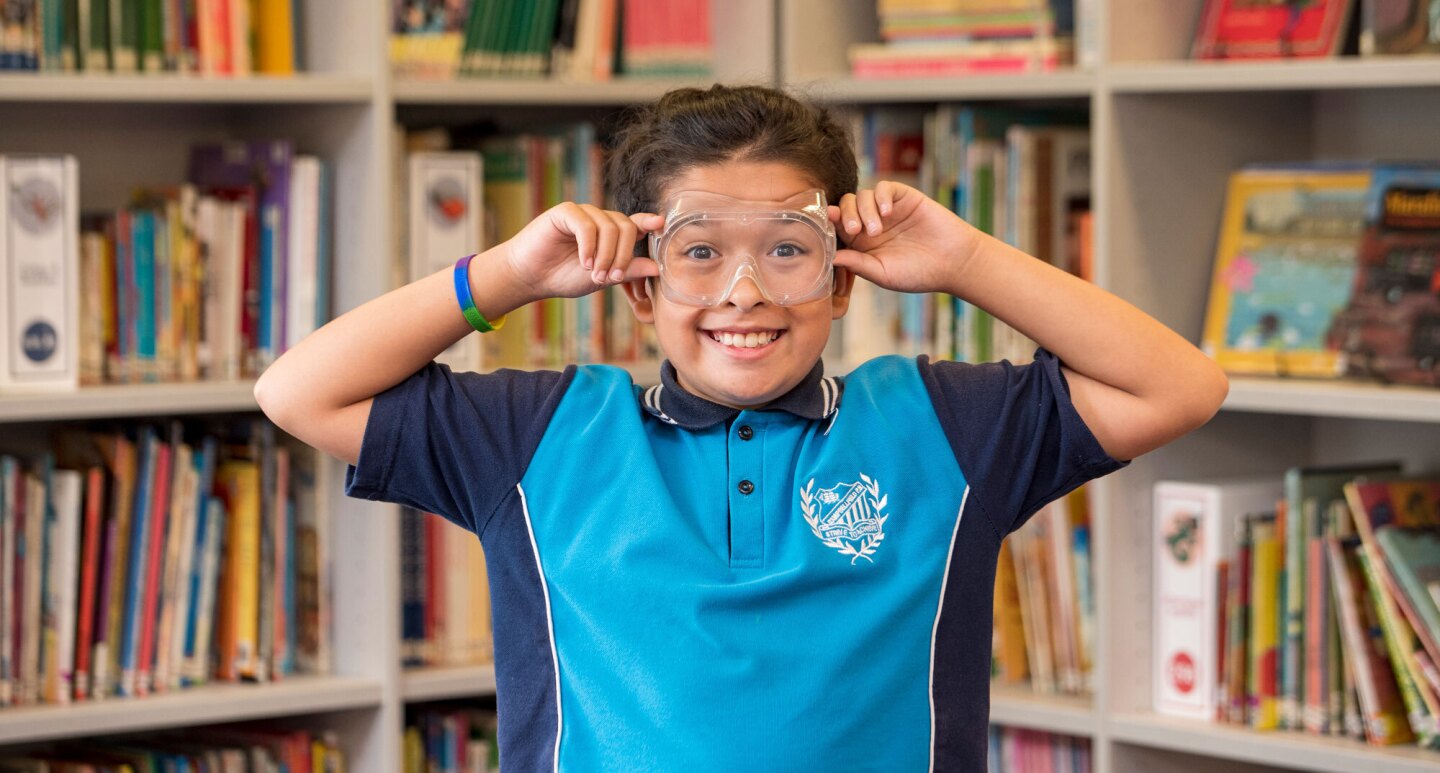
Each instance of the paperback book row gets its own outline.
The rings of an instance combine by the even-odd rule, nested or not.
[[[300,34],[303,0],[0,0],[0,70],[65,72],[162,73],[198,74],[207,76],[286,75],[295,73],[301,60]]]
[[[1247,167],[1232,174],[1217,246],[1202,345],[1227,371],[1240,374],[1326,378],[1347,376],[1402,384],[1440,386],[1440,165],[1319,163]]]
[[[493,662],[493,641],[489,585],[485,559],[479,539],[474,534],[435,515],[405,508],[401,517],[401,592],[402,664],[406,666],[444,666]]]
[[[1440,615],[1440,477],[1402,477],[1398,462],[1355,466],[1295,468],[1273,477],[1158,482],[1154,494],[1154,706],[1158,713],[1313,734],[1362,738],[1374,745],[1413,744],[1440,749]]]
[[[988,770],[992,773],[1089,773],[1091,766],[1090,743],[1088,739],[1055,734],[1043,731],[991,725],[988,736]]]
[[[1081,488],[1041,509],[1026,525],[1003,540],[997,565],[993,607],[992,678],[997,684],[1027,684],[1038,694],[1086,694],[1093,691],[1095,604],[1087,488]]]
[[[175,422],[102,432],[66,430],[56,437],[54,450],[37,457],[0,455],[0,705],[60,704],[162,693],[211,682],[268,681],[301,672],[328,672],[330,659],[328,519],[319,501],[313,451],[291,449],[268,422],[245,422],[218,430]]]
[[[241,725],[207,728],[182,734],[170,733],[132,739],[91,741],[54,745],[47,749],[18,756],[0,758],[0,769],[10,773],[160,773],[164,771],[204,771],[208,773],[342,773],[345,769],[345,756],[334,733]]]
[[[1087,0],[878,0],[879,36],[883,42],[852,44],[847,51],[854,77],[866,79],[939,77],[948,78],[1003,73],[1049,71],[1075,63],[1076,5],[1088,6]]]
[[[198,145],[190,151],[188,180],[171,186],[137,189],[130,202],[110,212],[78,213],[78,163],[70,156],[0,156],[0,215],[0,291],[13,300],[0,315],[0,389],[72,389],[80,385],[237,379],[257,376],[273,359],[328,320],[330,303],[332,216],[329,166],[317,157],[297,153],[287,139]]]
[[[442,79],[458,77],[547,77],[570,81],[607,81],[617,76],[638,77],[706,78],[712,68],[711,0],[412,0],[395,0],[390,47],[391,68],[399,76]]]
[[[404,773],[491,773],[500,771],[497,737],[497,716],[493,710],[461,708],[450,709],[428,708],[412,712],[406,724],[403,741]]]
[[[1085,113],[1059,110],[1034,110],[943,104],[931,111],[884,107],[853,113],[850,119],[862,188],[872,187],[880,180],[896,180],[916,187],[978,228],[1045,262],[1092,281],[1090,140]],[[836,328],[827,357],[855,364],[890,352],[975,362],[1007,359],[1018,364],[1031,360],[1037,344],[976,306],[946,294],[901,294],[857,281],[847,315]]]
[[[395,204],[402,216],[396,230],[404,235],[398,253],[407,258],[395,279],[406,282],[452,267],[456,259],[509,239],[551,206],[567,201],[605,206],[600,146],[593,125],[581,123],[547,132],[513,136],[471,137],[441,129],[412,132],[395,152],[397,174],[409,196]],[[659,352],[652,329],[635,321],[619,287],[574,299],[550,298],[512,312],[500,331],[462,339],[437,359],[458,370],[488,370],[500,367],[560,367],[573,362],[635,363],[656,361]]]
[[[1328,58],[1358,50],[1361,56],[1423,55],[1440,53],[1440,0],[1310,0],[1306,2],[1250,2],[1246,0],[1206,0],[1198,19],[1191,52],[1196,59]]]

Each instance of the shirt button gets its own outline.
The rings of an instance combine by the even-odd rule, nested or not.
[[[738,491],[744,495],[748,495],[752,493],[754,489],[754,486],[750,480],[742,480],[738,485]]]
[[[753,429],[748,425],[743,425],[738,428],[737,434],[742,441],[748,441],[752,439],[754,435]]]

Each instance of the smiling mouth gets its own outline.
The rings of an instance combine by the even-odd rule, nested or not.
[[[785,334],[785,330],[763,330],[743,333],[734,333],[726,331],[705,331],[711,339],[723,345],[738,348],[759,348],[768,345]]]

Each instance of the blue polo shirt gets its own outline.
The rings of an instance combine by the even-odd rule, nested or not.
[[[1073,408],[1057,358],[1041,349],[1032,365],[968,364],[889,356],[866,362],[844,378],[825,377],[820,362],[800,385],[761,411],[738,410],[711,403],[682,389],[667,361],[658,385],[642,389],[622,369],[597,365],[536,372],[455,373],[434,362],[374,399],[358,464],[347,469],[347,495],[396,502],[438,514],[478,534],[486,553],[493,605],[500,754],[505,771],[983,770],[986,764],[993,587],[1000,541],[1049,501],[1124,465],[1106,454]]]

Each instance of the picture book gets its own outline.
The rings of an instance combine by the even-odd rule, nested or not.
[[[1192,59],[1231,59],[1329,57],[1338,55],[1351,14],[1352,0],[1205,0],[1192,47]]]
[[[1344,308],[1355,274],[1358,238],[1363,229],[1369,173],[1355,168],[1248,168],[1231,176],[1216,255],[1201,347],[1229,372],[1242,374],[1332,377],[1340,374],[1339,356],[1327,346],[1326,337],[1333,317]]]
[[[1366,224],[1358,251],[1358,268],[1352,280],[1349,302],[1328,333],[1330,347],[1340,350],[1340,361],[1349,375],[1377,378],[1387,382],[1431,386],[1440,385],[1440,166],[1392,166],[1375,167],[1366,207]]]

